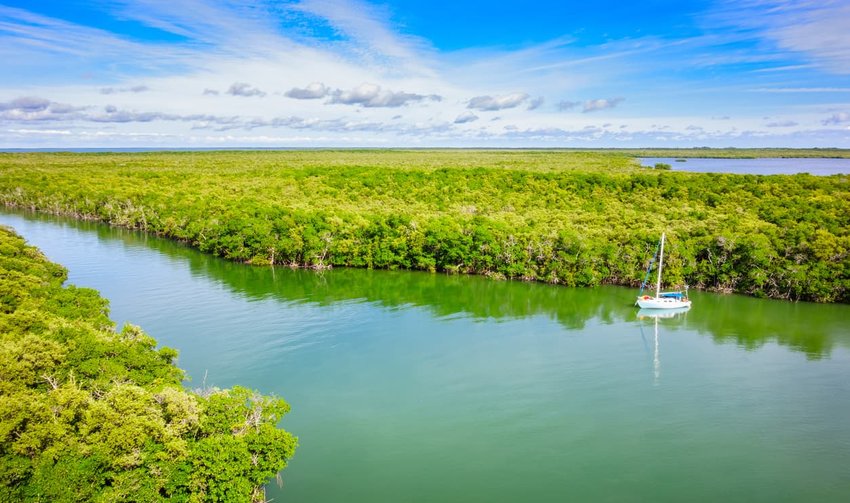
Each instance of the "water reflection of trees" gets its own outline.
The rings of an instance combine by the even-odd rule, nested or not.
[[[747,349],[756,349],[768,342],[774,342],[805,353],[809,359],[818,359],[828,356],[836,342],[847,346],[850,341],[850,326],[847,322],[850,315],[850,306],[770,301],[740,296],[700,295],[700,309],[693,309],[688,318],[690,327],[713,337],[718,342],[732,342]]]
[[[611,302],[611,292],[624,293],[620,288],[607,288],[580,290],[570,290],[523,282],[493,281],[486,278],[402,271],[379,271],[344,269],[321,272],[280,268],[274,270],[246,267],[215,260],[198,261],[192,260],[193,271],[220,279],[240,293],[253,298],[277,297],[290,302],[309,302],[324,305],[336,302],[353,300],[376,303],[388,307],[416,306],[428,309],[438,318],[461,314],[476,319],[505,320],[538,315],[549,316],[568,328],[581,329],[588,320],[595,318],[608,322],[624,319],[632,310],[626,297],[622,302]]]
[[[637,309],[633,307],[634,291],[617,287],[585,289],[558,288],[542,284],[491,280],[486,278],[402,271],[381,271],[338,269],[323,272],[245,266],[206,255],[172,241],[94,223],[27,215],[26,218],[45,220],[96,233],[101,240],[121,240],[127,246],[143,246],[156,250],[173,259],[188,262],[192,274],[213,279],[242,296],[254,299],[276,298],[286,302],[301,302],[327,305],[342,301],[365,301],[388,307],[418,306],[428,309],[437,317],[463,315],[478,319],[506,320],[531,316],[548,316],[569,329],[582,329],[590,319],[597,319],[604,323],[637,320]],[[693,293],[694,307],[686,315],[659,322],[665,326],[678,326],[711,336],[718,343],[733,343],[752,351],[771,341],[803,353],[813,360],[828,356],[836,342],[850,347],[850,327],[847,323],[850,306],[782,302],[739,296]]]
[[[254,298],[278,298],[290,302],[307,302],[325,305],[340,301],[361,300],[389,307],[416,306],[427,308],[437,316],[465,315],[473,318],[503,320],[539,315],[550,317],[569,329],[582,329],[591,318],[606,323],[637,319],[633,304],[634,292],[628,289],[613,287],[586,289],[557,288],[542,284],[490,280],[485,278],[402,271],[378,271],[343,269],[321,272],[280,268],[274,270],[243,266],[210,257],[162,240],[147,244],[171,255],[177,251],[188,259],[193,273],[213,277],[241,294]],[[709,336],[719,343],[733,343],[752,351],[772,341],[805,353],[809,359],[817,359],[828,356],[837,339],[850,340],[850,331],[843,321],[850,312],[848,306],[782,302],[739,296],[728,296],[696,293],[696,307],[679,320],[661,320],[664,325],[673,323]]]

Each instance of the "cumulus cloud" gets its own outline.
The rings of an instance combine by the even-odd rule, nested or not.
[[[46,110],[50,106],[51,102],[47,99],[36,97],[20,97],[10,102],[0,103],[0,111],[17,110],[23,112],[37,112]]]
[[[220,94],[218,90],[211,89],[207,88],[205,88],[203,92],[203,95],[207,96],[208,95],[217,96]]]
[[[478,116],[471,112],[466,112],[459,115],[454,121],[455,124],[460,124],[469,123],[478,120]]]
[[[641,145],[653,140],[669,142],[681,145],[695,145],[697,141],[713,145],[728,145],[729,141],[742,140],[753,143],[773,136],[762,131],[747,130],[703,131],[674,130],[661,126],[648,129],[620,130],[612,130],[594,126],[587,126],[582,128],[568,129],[556,127],[541,127],[521,128],[514,126],[505,126],[501,132],[487,131],[481,133],[492,138],[537,140],[547,142],[576,142],[589,144],[622,144]],[[808,138],[797,133],[785,133],[781,137],[791,140]],[[818,133],[823,135],[829,131],[822,131]]]
[[[244,121],[236,116],[218,116],[206,114],[175,114],[160,112],[125,110],[119,109],[112,105],[107,105],[102,113],[91,113],[80,117],[85,120],[98,123],[146,123],[156,121],[181,122],[195,122],[195,128],[205,128],[215,126],[222,128],[226,126],[241,125]]]
[[[580,105],[580,102],[570,101],[560,101],[557,105],[558,110],[560,111],[564,111],[571,110]]]
[[[583,105],[582,112],[587,113],[596,111],[601,110],[614,108],[625,99],[617,97],[619,98],[607,99],[603,99],[589,100],[584,102]]]
[[[270,119],[255,118],[246,120],[238,118],[230,123],[217,123],[195,124],[192,128],[198,130],[207,129],[217,131],[224,131],[240,129],[247,130],[252,130],[260,128],[285,128],[295,130],[328,133],[392,133],[400,135],[417,137],[437,135],[447,135],[451,133],[452,128],[451,124],[443,122],[434,123],[430,122],[422,124],[391,123],[374,121],[357,121],[342,119],[329,119],[307,118],[295,116],[277,117]]]
[[[252,129],[261,127],[282,128],[286,128],[302,130],[311,130],[331,132],[384,131],[388,126],[380,122],[368,121],[353,121],[341,119],[328,119],[306,118],[295,116],[288,117],[278,117],[268,120],[260,119],[256,119],[249,121],[242,126],[246,129]]]
[[[120,88],[108,87],[100,89],[100,93],[106,95],[121,93],[139,93],[144,92],[149,90],[148,86],[143,85],[140,85],[127,88]]]
[[[822,121],[822,125],[837,125],[846,122],[850,122],[850,113],[844,112],[840,112],[834,114],[830,117]]]
[[[105,113],[89,115],[88,119],[94,122],[109,123],[150,122],[156,120],[176,120],[177,116],[156,112],[146,112],[126,111],[120,110],[116,107],[112,105],[107,105],[104,109]]]
[[[766,127],[775,128],[792,127],[798,125],[798,123],[794,121],[789,120],[785,121],[774,121],[766,124]]]
[[[410,103],[419,102],[426,100],[437,101],[441,101],[442,97],[435,95],[425,95],[403,92],[395,92],[383,89],[379,85],[367,83],[364,83],[357,87],[346,91],[337,89],[333,94],[329,103],[341,104],[358,105],[369,108],[378,107],[386,107],[391,108],[404,106]]]
[[[156,121],[200,122],[206,124],[233,124],[242,121],[237,117],[225,117],[202,114],[193,114],[185,115],[146,111],[123,110],[113,105],[107,105],[100,111],[93,110],[92,107],[81,107],[58,103],[40,97],[21,97],[10,102],[0,103],[0,121],[24,123],[42,123],[48,121],[77,121],[101,123],[144,123]]]
[[[546,127],[528,128],[522,129],[516,126],[510,125],[512,126],[505,126],[504,129],[503,137],[514,139],[520,138],[525,139],[562,139],[570,135],[570,132],[561,128],[553,127]]]
[[[17,98],[9,102],[4,102],[0,103],[0,120],[17,121],[43,121],[69,119],[75,117],[73,115],[86,108],[53,102],[45,98],[30,96],[26,96]]]
[[[328,87],[321,83],[317,82],[312,82],[304,88],[293,88],[286,92],[285,96],[296,99],[305,100],[318,99],[326,97],[331,91]]]
[[[528,111],[534,110],[542,106],[545,101],[544,97],[540,96],[531,100],[527,108]]]
[[[253,87],[249,84],[240,82],[235,82],[237,83],[232,84],[226,93],[235,96],[252,97],[256,96],[261,98],[267,94],[259,89]]]
[[[474,97],[468,101],[467,108],[485,111],[494,111],[518,107],[529,100],[529,95],[525,93],[514,93],[509,95],[497,96],[492,96],[486,95]]]

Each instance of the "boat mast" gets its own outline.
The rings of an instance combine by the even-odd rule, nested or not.
[[[665,235],[666,234],[662,233],[660,251],[659,257],[658,272],[657,285],[656,294],[656,298],[660,298],[660,292],[662,272],[663,260],[663,253],[664,247]]]

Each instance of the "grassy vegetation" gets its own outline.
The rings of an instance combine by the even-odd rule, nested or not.
[[[482,274],[498,278],[518,278],[570,285],[638,284],[662,230],[670,236],[665,271],[670,283],[720,291],[735,291],[759,296],[832,302],[850,302],[850,186],[846,177],[766,176],[692,173],[644,169],[625,151],[351,151],[194,152],[119,154],[0,154],[0,200],[4,205],[97,220],[181,239],[208,253],[243,262],[317,267],[342,266],[415,269]],[[682,158],[685,150],[662,154]],[[640,151],[641,155],[662,155],[655,151]]]
[[[40,501],[63,502],[94,501],[264,501],[263,485],[280,471],[294,453],[296,438],[275,425],[290,408],[283,400],[262,396],[244,388],[185,391],[181,385],[184,373],[172,363],[177,351],[167,348],[155,349],[156,342],[137,327],[126,326],[119,334],[107,316],[107,302],[93,290],[63,285],[67,271],[49,261],[10,230],[0,227],[0,501]]]

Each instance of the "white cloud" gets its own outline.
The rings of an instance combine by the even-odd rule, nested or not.
[[[120,19],[130,19],[150,27],[180,36],[192,41],[192,45],[203,44],[221,54],[240,55],[244,57],[262,56],[271,46],[280,46],[286,43],[286,39],[277,34],[271,2],[188,0],[112,0],[106,4],[112,6],[113,14]]]
[[[718,10],[712,19],[721,25],[739,27],[743,36],[750,36],[754,33],[763,40],[771,42],[778,51],[785,51],[805,56],[821,67],[838,74],[850,74],[850,31],[847,26],[850,15],[850,2],[830,0],[818,1],[779,0],[727,0]]]
[[[50,106],[51,102],[43,98],[27,96],[29,97],[21,97],[6,103],[0,103],[0,111],[10,111],[8,110],[19,111],[25,113],[32,113],[44,111]]]
[[[122,88],[108,87],[100,89],[100,93],[107,95],[121,93],[138,93],[147,91],[151,90],[147,86],[141,85],[131,87],[127,88]]]
[[[322,83],[316,82],[312,82],[304,88],[293,88],[286,92],[285,96],[296,99],[305,100],[325,98],[330,93],[330,89]]]
[[[409,74],[432,78],[436,76],[430,60],[431,47],[427,42],[419,38],[407,35],[401,35],[398,30],[394,30],[387,11],[367,2],[359,0],[302,0],[296,4],[292,4],[292,8],[317,17],[333,26],[338,32],[346,37],[349,43],[354,45],[353,51],[359,53],[366,63],[378,71],[394,74],[400,71]]]
[[[232,124],[240,122],[237,117],[222,117],[205,114],[180,114],[152,111],[141,111],[121,109],[113,105],[105,105],[101,111],[92,110],[92,107],[81,107],[58,103],[40,97],[22,97],[5,103],[0,103],[0,121],[6,122],[29,123],[37,123],[49,121],[62,121],[73,123],[93,122],[98,123],[146,123],[162,121],[167,122],[196,122],[222,124]]]
[[[609,99],[598,99],[585,101],[583,104],[582,112],[585,113],[614,108],[625,99],[621,98],[617,98]]]
[[[850,18],[850,2],[791,2],[777,2],[778,6],[791,10],[773,25],[767,28],[767,35],[775,38],[780,46],[786,49],[806,53],[835,72],[845,74],[850,73],[850,30],[847,25]]]
[[[528,111],[534,110],[542,106],[545,101],[545,97],[540,96],[533,99],[531,99],[527,108]]]
[[[840,112],[834,114],[830,117],[822,121],[822,125],[838,125],[846,122],[850,122],[850,113],[844,112]]]
[[[8,132],[17,134],[22,135],[54,135],[69,136],[74,134],[69,130],[41,129],[9,129]]]
[[[834,127],[805,131],[799,124],[848,125],[844,95],[848,90],[846,79],[817,79],[826,59],[815,65],[800,65],[799,59],[785,58],[775,42],[768,51],[745,43],[726,62],[771,62],[794,74],[794,80],[776,71],[767,76],[745,66],[731,83],[727,74],[718,73],[718,86],[687,78],[692,72],[664,72],[699,51],[691,61],[698,65],[726,56],[719,46],[768,37],[768,28],[782,25],[776,19],[751,21],[761,24],[679,40],[653,37],[613,40],[594,46],[566,37],[516,49],[477,47],[443,53],[392,22],[393,6],[382,8],[362,0],[304,0],[297,3],[266,0],[110,0],[91,4],[123,19],[178,35],[152,43],[12,8],[0,7],[0,55],[4,62],[0,90],[0,102],[0,122],[20,130],[42,126],[74,133],[61,138],[65,141],[172,139],[217,144],[228,141],[325,142],[330,145],[348,142],[430,145],[568,146],[572,143],[618,146],[630,141],[652,143],[650,132],[667,142],[723,142],[809,140],[812,145],[850,146],[850,136]],[[598,126],[599,116],[619,125],[618,136]],[[310,38],[309,30],[316,27],[335,30],[330,37]],[[584,100],[587,96],[629,96],[627,115],[620,98]],[[23,142],[23,136],[0,137],[0,143]],[[110,131],[110,135],[81,134],[87,130]],[[806,93],[805,108],[799,99],[794,93]],[[583,98],[577,101],[557,101],[560,97]],[[819,74],[806,81],[802,72]],[[752,2],[745,7],[757,13]]]
[[[231,85],[226,93],[234,96],[253,97],[255,96],[262,97],[266,95],[266,93],[257,88],[253,87],[249,84],[241,82],[236,82]]]
[[[768,87],[764,88],[753,89],[752,92],[767,93],[850,93],[850,87]]]
[[[457,117],[454,121],[455,124],[460,124],[469,123],[478,120],[478,116],[471,112],[464,112]]]
[[[404,106],[410,103],[423,101],[424,100],[439,101],[443,98],[437,95],[425,95],[403,92],[395,92],[383,89],[378,84],[364,83],[357,87],[346,91],[338,90],[334,92],[330,102],[338,104],[359,105],[369,108],[384,107],[392,108]]]
[[[468,101],[467,108],[485,111],[494,111],[518,107],[529,100],[529,95],[525,93],[515,93],[511,94],[498,96],[483,95],[474,97]]]
[[[70,120],[75,119],[80,111],[85,109],[85,107],[76,107],[71,105],[54,102],[43,98],[31,96],[27,96],[17,98],[9,102],[0,103],[0,121],[13,121],[17,122]]]
[[[57,70],[64,71],[72,67],[83,68],[100,68],[104,65],[127,71],[147,71],[180,65],[190,65],[198,50],[177,44],[167,46],[135,42],[106,31],[36,14],[25,10],[0,5],[0,53],[7,71],[17,65],[27,68],[35,59],[45,64],[44,71],[48,74]]]
[[[797,126],[798,122],[790,120],[783,121],[774,121],[770,122],[765,125],[766,127],[775,128],[785,128]]]

